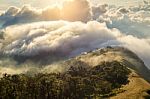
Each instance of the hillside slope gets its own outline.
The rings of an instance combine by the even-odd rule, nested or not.
[[[106,47],[108,48],[99,49],[92,52],[84,53],[81,55],[77,57],[76,56],[76,60],[80,60],[92,66],[95,66],[99,64],[104,61],[109,62],[114,61],[114,60],[122,62],[123,64],[136,71],[136,73],[143,77],[145,79],[149,82],[150,82],[150,70],[146,67],[144,63],[137,55],[125,48],[119,47]]]
[[[126,85],[121,88],[126,91],[122,92],[124,93],[120,93],[115,96],[114,96],[109,99],[150,99],[150,92],[149,94],[150,90],[150,84],[146,81],[133,71],[132,72],[129,77],[129,84]]]
[[[78,56],[69,59],[65,61],[58,62],[56,69],[63,69],[58,72],[54,70],[53,72],[48,69],[46,70],[50,72],[44,72],[38,73],[34,75],[22,74],[18,74],[14,75],[4,74],[2,78],[0,78],[0,98],[4,99],[8,99],[11,97],[15,99],[17,98],[22,99],[20,98],[33,99],[105,99],[103,98],[110,99],[150,99],[150,73],[148,69],[144,64],[142,60],[136,55],[130,51],[124,48],[120,47],[106,47],[108,48],[99,49],[90,52],[86,52]]]
[[[109,48],[100,49],[90,52],[86,52],[79,56],[73,59],[78,60],[79,60],[88,64],[91,66],[95,66],[102,63],[104,61],[106,62],[119,61],[130,69],[132,72],[129,76],[129,84],[126,85],[121,88],[125,92],[120,93],[115,96],[111,97],[111,99],[150,99],[150,93],[149,95],[150,87],[150,73],[149,69],[145,66],[143,61],[135,54],[127,49],[121,47],[117,47],[113,48],[111,47],[107,47]],[[73,60],[72,58],[71,61]]]

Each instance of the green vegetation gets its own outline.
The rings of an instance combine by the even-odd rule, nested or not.
[[[128,84],[128,75],[131,71],[128,69],[122,64],[119,62],[115,61],[113,62],[103,62],[103,63],[99,65],[94,67],[84,68],[86,66],[82,66],[83,64],[86,65],[82,62],[77,62],[81,64],[77,66],[71,66],[69,70],[67,72],[63,73],[55,74],[57,73],[45,74],[39,74],[32,76],[28,76],[24,74],[16,75],[12,75],[4,74],[2,78],[0,80],[0,99],[51,99],[85,99],[100,98],[107,97],[111,95],[114,95],[119,88],[124,84]]]

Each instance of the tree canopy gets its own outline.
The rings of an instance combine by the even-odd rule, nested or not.
[[[130,70],[125,66],[119,62],[118,61],[115,61],[111,62],[104,62],[101,64],[93,67],[85,68],[84,67],[85,63],[81,62],[78,62],[78,66],[70,66],[69,70],[67,72],[61,73],[56,73],[44,74],[40,73],[33,76],[29,76],[24,74],[14,75],[12,75],[4,74],[2,78],[0,78],[0,99],[51,99],[92,99],[106,97],[110,96],[115,94],[114,90],[120,88],[123,84],[127,84],[128,82],[128,76],[130,72]]]

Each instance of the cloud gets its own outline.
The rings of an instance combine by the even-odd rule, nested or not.
[[[74,50],[78,51],[79,48],[79,50],[81,49],[92,48],[91,46],[95,45],[95,44],[104,42],[108,40],[115,39],[115,35],[111,34],[112,31],[107,29],[108,28],[104,25],[106,24],[99,24],[99,23],[95,21],[85,24],[81,22],[72,22],[60,21],[57,21],[53,22],[47,22],[30,24],[13,27],[10,27],[6,28],[5,35],[5,37],[6,41],[9,37],[10,42],[13,42],[7,46],[6,49],[5,53],[10,54],[16,54],[20,53],[21,55],[32,56],[39,54],[40,54],[43,52],[47,52],[58,53],[64,55],[71,55]],[[99,42],[97,42],[97,39],[99,39]],[[14,36],[14,32],[15,34],[17,36]],[[46,26],[48,27],[43,27]]]
[[[4,22],[3,27],[20,23],[28,23],[40,21],[45,21],[50,20],[48,21],[55,20],[59,20],[76,21],[81,21],[86,22],[91,19],[90,3],[86,0],[73,0],[71,1],[65,1],[62,7],[56,6],[47,7],[42,9],[37,9],[32,7],[28,5],[25,5],[21,8],[13,7],[13,6],[8,8],[5,12],[0,15],[0,22]]]
[[[140,38],[143,37],[141,38],[149,37],[150,35],[149,36],[149,31],[148,31],[150,27],[150,5],[147,4],[147,5],[140,6],[136,6],[132,7],[132,6],[128,8],[122,7],[116,8],[118,7],[112,7],[108,8],[108,10],[103,14],[102,14],[96,18],[97,21],[102,22],[106,22],[107,26],[110,28],[115,28],[119,29],[122,33],[128,34],[136,36]]]
[[[56,21],[52,21],[48,22],[41,22],[29,24],[12,26],[6,28],[5,30],[4,41],[2,42],[6,42],[3,46],[3,52],[5,55],[12,56],[16,56],[20,59],[28,58],[31,59],[35,59],[39,57],[41,60],[51,56],[60,57],[70,57],[78,55],[83,52],[86,51],[95,50],[93,49],[109,46],[122,46],[127,48],[134,52],[142,59],[143,59],[146,65],[149,66],[150,53],[149,55],[150,45],[149,40],[145,39],[142,39],[129,35],[122,34],[121,32],[116,29],[109,29],[106,25],[105,23],[100,23],[96,21],[91,21],[86,23],[78,22]]]
[[[28,5],[25,5],[21,8],[14,7],[10,7],[4,12],[0,15],[0,21],[4,28],[5,27],[11,25],[22,23],[29,23],[41,21],[50,21],[59,20],[74,21],[78,21],[87,22],[91,20],[96,20],[100,22],[106,22],[108,27],[111,28],[118,28],[121,32],[128,33],[133,33],[137,32],[138,35],[141,36],[141,32],[147,36],[148,34],[150,34],[143,30],[145,30],[149,28],[150,20],[150,7],[149,3],[145,3],[144,5],[136,6],[130,6],[129,8],[112,6],[106,5],[108,4],[93,6],[90,1],[86,0],[65,0],[62,6],[63,7],[57,6],[52,6],[46,7],[42,9],[37,9]],[[140,27],[135,29],[134,30],[134,26],[135,28],[137,24]],[[142,28],[142,29],[140,28],[141,26]]]
[[[90,4],[85,0],[77,0],[73,1],[67,1],[62,8],[56,7],[49,7],[42,9],[36,9],[29,6],[25,6],[21,8],[11,7],[5,12],[0,16],[0,21],[3,21],[5,27],[0,33],[1,38],[0,39],[0,61],[0,65],[5,67],[0,71],[7,68],[4,66],[9,65],[20,66],[19,62],[25,62],[25,64],[30,63],[37,64],[41,62],[42,64],[47,65],[51,64],[51,61],[61,61],[59,60],[69,58],[78,55],[83,52],[93,50],[97,48],[100,48],[108,46],[122,46],[129,49],[138,55],[150,69],[150,52],[149,54],[150,46],[150,37],[149,33],[150,23],[150,5],[148,4],[141,6],[125,8],[126,7],[115,7],[107,5],[90,6]],[[14,67],[8,68],[13,74],[15,69]],[[9,58],[13,60],[8,61],[4,58]],[[18,70],[19,73],[24,72],[22,68],[21,71]],[[55,70],[54,66],[51,70]],[[65,21],[59,21],[63,19]],[[74,22],[68,22],[72,20]],[[36,64],[37,68],[40,64],[37,66]]]
[[[14,6],[10,7],[9,6],[8,10],[7,10],[3,13],[2,13],[0,17],[0,21],[4,23],[3,26],[13,25],[14,24],[19,23],[30,22],[35,21],[40,18],[38,18],[38,17],[40,13],[33,8],[29,6],[24,6],[20,9],[16,7],[12,7]]]
[[[94,6],[91,7],[92,11],[92,19],[95,20],[100,16],[107,12],[109,6],[106,4],[102,5]]]
[[[91,11],[90,7],[90,3],[86,0],[74,0],[70,1],[64,2],[64,4],[61,11],[62,13],[62,17],[61,15],[62,19],[72,21],[81,21],[85,22],[89,21],[90,17],[91,19],[91,14],[90,9]]]

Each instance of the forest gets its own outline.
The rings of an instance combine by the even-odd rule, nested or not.
[[[41,73],[33,75],[21,74],[13,75],[5,74],[4,73],[2,78],[0,78],[0,99],[10,99],[92,99],[108,97],[117,94],[120,90],[121,92],[121,87],[129,82],[128,79],[128,75],[129,75],[131,71],[124,65],[120,62],[119,61],[107,62],[102,62],[102,63],[98,65],[93,67],[85,68],[84,63],[80,61],[77,66],[70,66],[70,67],[66,72],[60,73],[48,73],[50,74]]]

